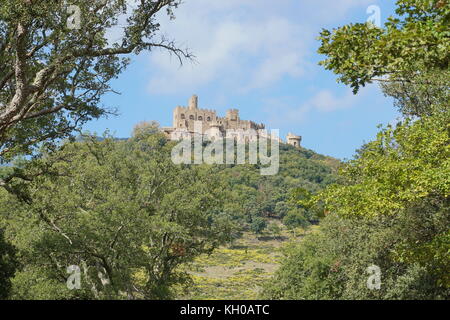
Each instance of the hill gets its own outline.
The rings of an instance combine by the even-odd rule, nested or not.
[[[290,199],[300,190],[307,193],[316,192],[336,180],[335,171],[338,161],[301,148],[280,145],[280,169],[278,175],[262,176],[258,165],[176,165],[171,160],[171,151],[177,142],[168,141],[162,133],[147,133],[124,140],[91,138],[64,144],[57,150],[42,153],[31,160],[23,160],[14,167],[4,168],[1,173],[9,185],[9,192],[0,190],[0,228],[4,230],[6,241],[13,245],[20,260],[12,282],[11,297],[24,299],[57,298],[75,299],[122,298],[125,291],[129,298],[162,299],[180,297],[179,289],[192,287],[192,281],[201,278],[201,268],[223,270],[220,260],[233,259],[247,279],[260,279],[276,268],[275,257],[265,255],[294,234],[295,228],[317,223],[317,216]],[[65,276],[67,266],[77,266],[84,271],[80,290],[68,290]],[[18,177],[6,178],[10,173],[18,173]],[[252,298],[255,293],[252,288],[247,297]],[[247,286],[247,282],[238,282],[240,286]]]

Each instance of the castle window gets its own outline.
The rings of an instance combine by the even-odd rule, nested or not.
[[[207,117],[207,121],[211,121],[211,117]]]
[[[181,114],[181,119],[185,119],[185,114]]]
[[[202,118],[204,117],[200,116],[199,115],[198,120],[202,121],[204,119]]]
[[[194,116],[192,115],[190,115],[189,118],[190,120],[194,120]]]

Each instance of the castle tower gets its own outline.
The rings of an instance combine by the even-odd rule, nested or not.
[[[198,109],[198,97],[197,95],[193,95],[190,99],[189,102],[189,106],[188,104],[189,109],[193,110]]]
[[[287,143],[294,146],[295,147],[300,147],[300,145],[302,138],[301,136],[295,135],[291,133],[288,133],[287,138]]]
[[[183,107],[179,106],[177,106],[173,111],[173,128],[185,127],[185,116],[183,111]]]
[[[235,109],[228,109],[226,113],[226,118],[229,120],[234,121],[238,121],[239,119],[239,110]]]

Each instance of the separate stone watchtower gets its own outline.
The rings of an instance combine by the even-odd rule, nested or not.
[[[293,133],[288,133],[287,138],[287,143],[294,146],[295,147],[300,147],[300,145],[302,137],[297,135],[291,134]]]

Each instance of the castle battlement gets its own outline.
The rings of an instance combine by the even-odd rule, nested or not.
[[[227,109],[225,117],[219,117],[214,109],[202,109],[198,107],[198,95],[193,95],[188,102],[188,106],[178,106],[174,109],[172,127],[161,128],[171,140],[178,140],[188,136],[193,133],[197,134],[201,132],[195,132],[194,127],[200,123],[202,130],[201,134],[213,132],[214,137],[220,136],[224,137],[228,137],[236,132],[247,132],[245,131],[255,132],[259,136],[268,137],[267,131],[264,124],[258,124],[252,121],[239,119],[239,110],[235,108]],[[301,137],[289,133],[287,137],[287,143],[297,147],[300,147]],[[240,137],[245,140],[245,134],[239,134],[235,136],[239,141]],[[228,130],[231,134],[226,134]]]

